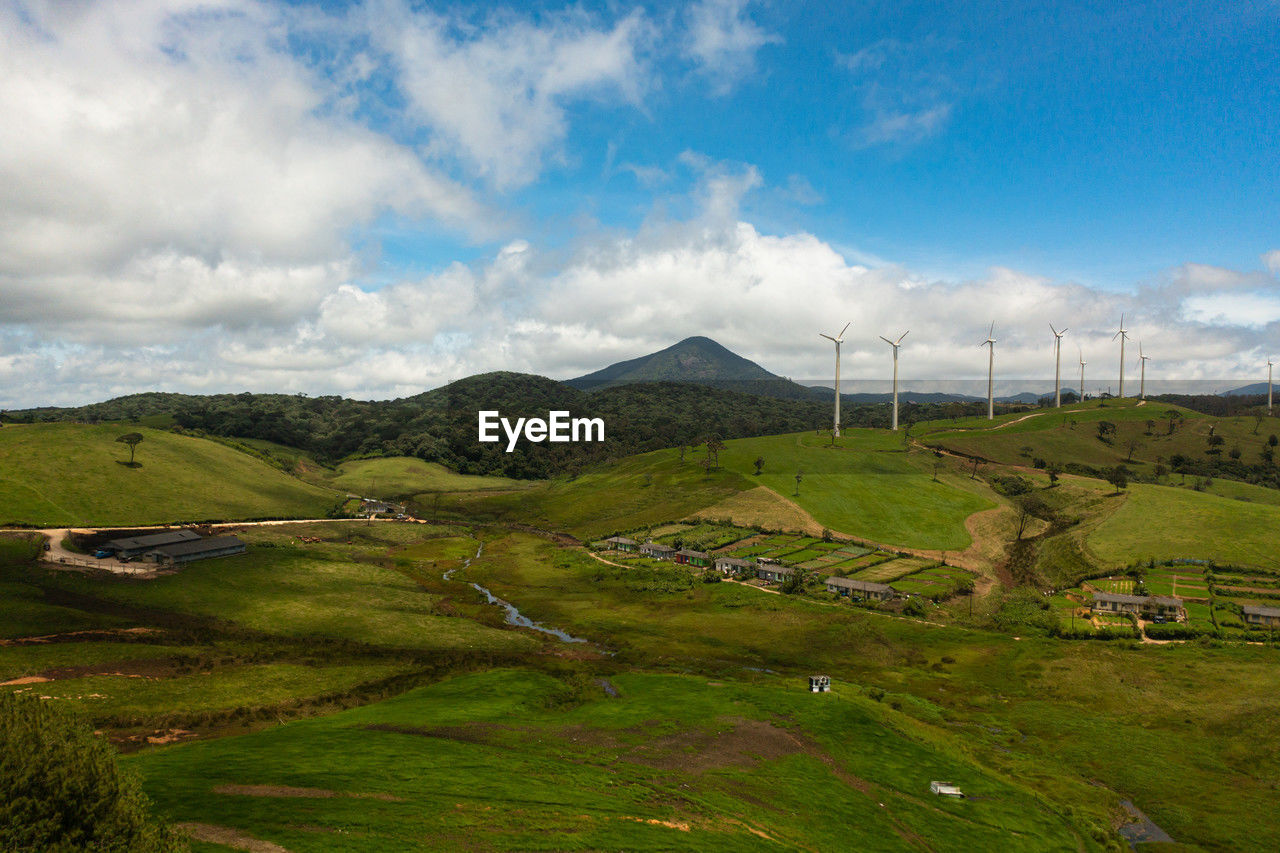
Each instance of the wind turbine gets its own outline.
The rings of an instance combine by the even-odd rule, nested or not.
[[[1117,396],[1123,399],[1124,375],[1124,353],[1125,341],[1127,337],[1127,331],[1124,327],[1124,316],[1123,313],[1119,331],[1113,337],[1113,341],[1119,336],[1121,345],[1120,352],[1120,366],[1119,387]]]
[[[1145,356],[1143,353],[1141,340],[1139,341],[1140,351],[1141,377],[1140,386],[1140,400],[1145,400],[1145,363],[1150,357]]]
[[[840,346],[843,340],[843,335],[851,323],[847,323],[836,338],[820,332],[820,336],[832,341],[835,345],[836,360],[835,365],[834,410],[833,436],[839,437],[840,433]]]
[[[892,341],[883,336],[879,337],[892,347],[893,355],[893,398],[892,421],[891,429],[895,432],[898,428],[898,353],[901,342],[909,332],[909,330],[901,335],[896,341]]]
[[[990,327],[987,340],[981,343],[980,346],[990,346],[989,357],[988,396],[988,419],[992,420],[994,415],[993,378],[994,356],[994,345],[996,341],[992,336],[994,329],[994,321]]]
[[[1080,378],[1080,402],[1084,402],[1085,391],[1084,378],[1086,361],[1083,358],[1082,349],[1078,346],[1079,354]]]
[[[1055,407],[1061,407],[1060,378],[1060,361],[1061,337],[1069,330],[1065,328],[1060,332],[1055,329],[1051,323],[1050,327],[1055,337]]]
[[[1271,365],[1275,363],[1270,360],[1272,359],[1267,359],[1267,415],[1271,415]]]

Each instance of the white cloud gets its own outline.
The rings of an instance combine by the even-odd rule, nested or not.
[[[942,131],[952,118],[960,89],[948,64],[949,46],[931,37],[916,43],[906,43],[887,38],[850,53],[835,53],[835,64],[849,72],[860,95],[865,120],[849,134],[855,147],[916,144]]]
[[[612,97],[637,106],[649,84],[649,73],[640,51],[654,34],[639,10],[608,26],[581,12],[567,12],[538,23],[519,18],[497,19],[494,24],[459,36],[460,22],[424,11],[411,11],[399,0],[371,3],[367,22],[375,45],[389,56],[396,70],[396,81],[409,100],[410,115],[430,133],[432,152],[457,158],[472,173],[502,188],[519,187],[538,177],[547,156],[555,157],[567,131],[566,105],[576,99]]]
[[[686,52],[702,70],[714,80],[717,94],[726,94],[737,80],[754,69],[756,53],[765,45],[782,43],[782,38],[763,29],[746,14],[747,0],[702,0],[688,8],[686,15]]]

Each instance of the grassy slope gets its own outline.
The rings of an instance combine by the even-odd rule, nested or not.
[[[679,519],[755,485],[734,472],[720,471],[707,474],[690,454],[683,463],[674,449],[633,456],[595,469],[573,479],[563,478],[538,483],[530,488],[511,494],[452,495],[441,505],[447,510],[471,517],[521,521],[574,534],[585,539]],[[432,495],[418,495],[419,506],[431,509]]]
[[[71,424],[39,424],[0,428],[0,524],[59,525],[122,525],[267,517],[321,517],[335,505],[337,496],[328,490],[301,482],[257,460],[215,442],[144,428]],[[131,430],[144,434],[135,458],[141,467],[128,468],[129,448],[114,439]]]
[[[449,680],[376,705],[236,739],[180,747],[132,759],[161,808],[174,818],[231,825],[294,850],[327,849],[331,831],[342,830],[344,850],[475,848],[525,849],[764,849],[791,848],[913,850],[922,835],[936,851],[1076,849],[1079,832],[1019,783],[982,769],[964,757],[959,739],[919,725],[849,689],[815,698],[799,684],[707,684],[705,678],[644,674],[612,675],[613,699],[591,681],[562,709],[564,685],[546,676],[520,671],[496,671]],[[210,791],[224,784],[288,785],[340,791],[349,797],[322,800],[265,798]],[[956,778],[977,799],[941,802],[927,793],[930,778]],[[398,798],[390,802],[358,797],[363,793]]]
[[[1025,415],[1008,415],[997,418],[994,424],[983,419],[966,419],[954,422],[936,421],[916,427],[912,432],[925,442],[1006,464],[1029,465],[1035,457],[1058,463],[1076,462],[1098,467],[1109,467],[1121,464],[1140,467],[1179,454],[1192,458],[1204,458],[1210,427],[1226,440],[1221,449],[1224,460],[1233,446],[1240,446],[1244,462],[1258,462],[1261,449],[1270,433],[1280,431],[1280,426],[1263,424],[1255,436],[1256,421],[1253,417],[1212,418],[1184,408],[1155,403],[1139,406],[1135,400],[1090,401],[1056,410],[1039,410],[1024,420]],[[1108,420],[1118,426],[1111,445],[1098,440],[1097,423]],[[1184,417],[1170,436],[1166,412],[1177,411]],[[1128,442],[1139,441],[1130,462]],[[1148,420],[1155,421],[1154,427],[1147,427]]]
[[[1143,646],[1090,642],[1074,643],[919,625],[842,606],[826,607],[721,583],[663,590],[633,572],[611,573],[583,557],[551,556],[550,546],[518,537],[486,549],[487,558],[468,571],[539,619],[589,637],[608,637],[619,646],[617,660],[637,665],[665,664],[733,677],[745,667],[772,668],[796,678],[818,670],[845,682],[879,686],[908,714],[965,732],[968,752],[988,766],[1020,775],[1054,802],[1088,803],[1086,780],[1096,780],[1135,802],[1176,838],[1224,850],[1280,846],[1280,822],[1255,818],[1271,812],[1272,783],[1280,763],[1280,732],[1270,723],[1280,703],[1272,689],[1280,651],[1256,647],[1207,648],[1197,645]]]
[[[523,635],[440,614],[441,596],[428,593],[406,573],[395,570],[395,545],[388,550],[388,538],[402,537],[406,542],[422,537],[427,530],[419,525],[351,524],[246,528],[238,533],[250,545],[246,554],[189,564],[176,574],[138,585],[104,584],[98,579],[74,576],[64,577],[58,585],[70,590],[166,611],[223,617],[249,628],[294,637],[336,638],[392,648],[520,650],[531,646]],[[462,554],[473,552],[479,543],[466,537],[438,539],[397,561],[403,567],[454,560]],[[310,534],[326,536],[328,544],[301,546],[293,537]]]
[[[1087,541],[1090,548],[1109,564],[1117,566],[1152,557],[1158,560],[1176,558],[1216,559],[1221,562],[1280,569],[1280,553],[1276,549],[1277,531],[1280,527],[1280,506],[1245,502],[1182,489],[1148,485],[1134,485],[1126,502],[1090,535]]]
[[[805,433],[730,441],[720,457],[724,467],[770,488],[798,504],[823,525],[838,531],[888,544],[931,549],[963,549],[971,541],[963,523],[970,514],[996,505],[988,489],[946,469],[934,483],[932,455],[904,449],[901,437],[883,430],[847,430],[832,448],[829,437]],[[752,474],[756,457],[764,458],[763,473],[757,477]],[[805,472],[796,497],[795,473]]]
[[[388,498],[406,497],[433,491],[449,492],[522,489],[531,487],[534,483],[499,477],[477,476],[458,474],[441,465],[410,457],[391,457],[343,462],[325,479],[333,488],[366,496]]]

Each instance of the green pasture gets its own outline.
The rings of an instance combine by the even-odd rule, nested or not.
[[[934,482],[934,456],[906,449],[900,437],[883,430],[850,429],[832,444],[829,436],[804,433],[729,441],[719,457],[724,467],[795,502],[822,525],[857,538],[919,548],[962,549],[971,541],[963,523],[970,514],[996,505],[984,485],[945,468]],[[763,474],[753,475],[755,458],[764,458]],[[803,471],[798,490],[795,475]]]
[[[1124,504],[1089,535],[1087,545],[1106,565],[1117,566],[1153,558],[1157,561],[1181,558],[1204,559],[1274,570],[1280,568],[1280,551],[1275,546],[1275,532],[1280,526],[1280,508],[1263,504],[1246,503],[1201,493],[1150,485],[1133,485]]]
[[[921,837],[935,850],[1094,848],[1085,818],[1063,816],[1017,777],[984,769],[965,756],[960,736],[919,724],[863,696],[856,687],[815,698],[800,685],[717,682],[691,676],[620,674],[608,678],[614,698],[586,674],[567,682],[524,671],[500,670],[452,679],[378,704],[241,737],[171,747],[130,758],[162,814],[176,821],[197,821],[230,827],[293,850],[345,849],[673,849],[759,850],[779,848],[916,850]],[[970,800],[941,802],[928,793],[933,778],[954,779],[973,795]],[[271,796],[273,788],[320,790],[324,798]]]
[[[432,574],[438,561],[459,561],[462,554],[473,553],[478,542],[467,537],[435,540],[431,558],[423,552],[397,557],[394,551],[402,542],[431,530],[425,526],[384,522],[372,524],[334,522],[314,525],[246,528],[239,534],[250,544],[246,554],[187,564],[180,572],[141,584],[72,575],[57,577],[58,587],[142,607],[230,620],[243,627],[285,636],[336,639],[389,648],[422,650],[460,648],[469,650],[520,651],[535,645],[527,636],[451,615],[454,606],[442,606],[443,591],[428,591],[414,576]],[[293,544],[304,529],[326,534],[332,542]]]
[[[332,491],[302,482],[261,461],[219,443],[143,427],[49,423],[0,429],[0,524],[47,526],[124,525],[279,517],[322,517],[335,506],[339,496]],[[129,447],[114,440],[129,431],[144,435],[136,448],[136,467],[128,467]]]
[[[631,457],[598,467],[578,476],[538,482],[518,492],[436,494],[423,492],[414,498],[420,514],[431,515],[437,505],[441,513],[477,520],[518,521],[572,534],[583,540],[599,539],[616,532],[643,529],[685,517],[755,485],[735,473],[723,470],[707,473],[691,453],[682,463],[676,450],[663,450]]]
[[[529,489],[535,485],[533,481],[516,480],[500,477],[457,474],[441,464],[427,462],[413,457],[385,457],[341,462],[333,472],[326,472],[325,480],[332,488],[373,498],[401,498],[433,492],[467,492],[501,490],[508,491]]]

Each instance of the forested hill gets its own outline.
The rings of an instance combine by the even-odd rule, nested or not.
[[[334,396],[255,394],[186,395],[157,393],[134,395],[78,408],[44,408],[8,413],[8,420],[101,422],[170,418],[177,429],[220,436],[264,439],[304,450],[322,462],[333,462],[353,456],[406,455],[444,464],[461,472],[535,478],[578,469],[594,462],[718,436],[723,439],[798,431],[826,424],[830,417],[829,404],[815,401],[791,401],[689,384],[660,382],[625,385],[590,394],[543,377],[512,373],[491,373],[467,378],[413,397],[390,401],[357,401]],[[566,410],[576,417],[602,417],[606,425],[606,441],[598,444],[521,444],[510,454],[504,444],[480,444],[477,439],[477,411],[491,408],[507,418],[546,417],[549,410]]]

